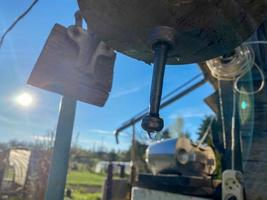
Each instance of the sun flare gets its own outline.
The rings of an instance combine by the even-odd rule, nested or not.
[[[33,101],[33,99],[32,95],[31,95],[28,93],[24,93],[20,94],[18,97],[17,95],[16,101],[18,104],[24,107],[28,107],[32,105]]]

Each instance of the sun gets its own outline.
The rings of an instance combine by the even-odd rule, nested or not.
[[[32,105],[33,101],[33,98],[31,94],[27,93],[24,93],[20,94],[18,97],[17,95],[16,101],[18,104],[24,107],[28,107]]]

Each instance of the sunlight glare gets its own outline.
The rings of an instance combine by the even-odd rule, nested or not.
[[[16,99],[17,103],[22,106],[27,107],[29,107],[31,104],[32,106],[33,100],[32,94],[31,96],[29,93],[23,93],[19,95]]]

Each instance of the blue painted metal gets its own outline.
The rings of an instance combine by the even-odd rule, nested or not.
[[[76,101],[68,97],[63,97],[61,103],[59,119],[58,121],[55,141],[53,153],[52,161],[49,173],[47,189],[46,194],[46,200],[64,200],[64,191],[65,187],[68,168],[69,156],[71,146],[71,142],[74,122],[75,118],[76,105]]]

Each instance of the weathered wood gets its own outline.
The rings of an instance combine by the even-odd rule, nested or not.
[[[52,30],[46,43],[28,81],[28,84],[50,91],[58,93],[64,96],[68,96],[81,101],[99,106],[103,106],[107,99],[112,86],[113,70],[115,59],[115,53],[102,42],[95,44],[96,42],[92,39],[88,38],[88,46],[90,54],[85,57],[85,61],[81,62],[79,54],[87,52],[80,52],[84,49],[79,49],[79,46],[70,37],[67,32],[67,28],[60,25],[56,24]],[[82,62],[83,66],[77,66],[77,64],[81,65]]]
[[[214,113],[218,113],[219,111],[218,100],[217,102],[218,98],[218,93],[216,92],[211,95],[204,99],[205,103],[211,108]]]
[[[247,198],[248,200],[263,199],[267,199],[267,122],[266,124],[267,116],[267,109],[266,105],[267,101],[266,97],[267,91],[266,87],[263,92],[255,96],[255,103],[254,110],[255,114],[254,119],[254,129],[252,133],[251,133],[253,138],[250,144],[251,146],[249,150],[249,156],[245,162],[244,175],[246,187]]]
[[[108,199],[110,200],[128,200],[130,196],[131,189],[131,185],[129,183],[127,179],[113,179],[112,181],[111,179],[112,189],[112,193],[110,198]],[[106,179],[103,185],[102,192],[103,190],[102,196],[102,200],[105,200],[109,198],[107,198],[107,194],[104,192],[106,191],[108,186],[107,179]]]
[[[243,159],[244,169],[244,176],[246,188],[246,194],[248,200],[267,199],[267,129],[267,88],[266,85],[263,91],[253,96],[240,95],[238,99],[239,99],[238,104],[240,106],[243,98],[249,104],[248,108],[242,111],[242,109],[238,108],[239,112],[240,120],[243,120],[240,118],[246,118],[245,123],[241,123],[240,129],[242,138],[243,153],[244,161]],[[256,63],[261,67],[264,72],[265,76],[267,75],[267,61],[266,57],[267,47],[266,45],[253,45],[256,57]],[[264,22],[259,28],[255,34],[253,35],[252,40],[262,40],[266,41],[267,37],[267,22]],[[217,84],[214,80],[205,64],[200,64],[201,68],[216,90],[217,88]],[[254,85],[259,85],[261,81],[257,70],[253,70],[252,74]],[[246,79],[242,84],[246,84],[246,88],[251,89],[253,83],[245,82],[250,80]],[[208,104],[212,107],[216,107],[216,101],[208,101]],[[217,104],[218,107],[218,101]]]
[[[111,47],[129,56],[149,63],[152,62],[152,51],[148,37],[151,29],[157,26],[168,26],[177,30],[176,43],[175,47],[169,56],[168,64],[200,62],[226,53],[233,49],[250,36],[265,18],[267,14],[267,0],[261,0],[256,1],[246,0],[184,0],[96,0],[78,0],[80,9],[88,24],[89,29],[93,30],[104,41]]]

